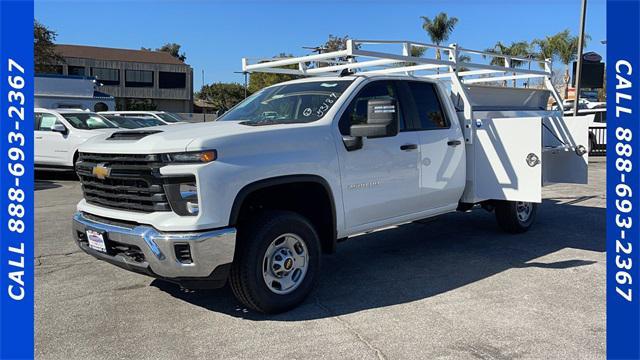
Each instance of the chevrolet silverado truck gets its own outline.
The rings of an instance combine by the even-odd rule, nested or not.
[[[508,66],[511,61],[533,61],[506,57],[504,67],[483,63],[459,62],[459,54],[472,50],[401,41],[402,54],[364,49],[375,42],[349,43],[346,50],[293,58],[265,60],[252,64],[243,59],[244,72],[275,72],[298,75],[298,79],[270,86],[245,99],[215,122],[121,131],[95,138],[81,146],[76,168],[84,193],[73,219],[73,237],[81,249],[90,255],[128,270],[177,283],[186,288],[219,287],[228,282],[238,300],[249,308],[268,314],[289,310],[303,301],[321,276],[320,255],[334,252],[339,241],[371,231],[455,211],[470,211],[478,206],[495,213],[498,226],[509,233],[521,233],[533,227],[543,184],[558,182],[585,183],[587,166],[587,122],[563,117],[561,112],[546,110],[550,96],[560,99],[550,83],[550,61],[544,62],[546,70],[527,70]],[[502,82],[517,79],[538,77],[549,87],[539,89],[473,85],[477,82]],[[412,47],[435,47],[445,53],[445,59],[410,56]]]

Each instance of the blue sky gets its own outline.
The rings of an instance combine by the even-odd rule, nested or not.
[[[324,42],[329,34],[348,35],[353,38],[403,40],[430,42],[421,27],[420,15],[431,17],[442,11],[460,19],[449,42],[456,42],[465,48],[482,49],[490,47],[497,41],[507,42],[524,40],[528,41],[568,29],[577,34],[579,23],[580,0],[519,0],[508,2],[494,0],[400,1],[325,0],[271,1],[206,1],[152,0],[78,1],[36,0],[34,17],[58,33],[58,43],[138,49],[142,46],[156,48],[167,42],[181,43],[187,56],[187,61],[194,69],[195,88],[199,89],[202,83],[201,70],[205,69],[205,82],[243,82],[243,76],[233,72],[241,70],[241,57],[259,58],[269,57],[283,52],[298,55],[307,54],[301,46],[315,46]],[[606,0],[589,0],[586,31],[593,38],[586,49],[605,55],[606,47],[599,42],[606,38]]]

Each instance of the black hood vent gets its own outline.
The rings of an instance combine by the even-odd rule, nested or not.
[[[143,130],[139,131],[128,131],[114,132],[111,136],[106,139],[108,140],[138,140],[150,135],[162,132],[161,130],[148,130],[146,131]]]

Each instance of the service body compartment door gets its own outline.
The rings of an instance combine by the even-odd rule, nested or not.
[[[588,179],[588,153],[581,154],[581,150],[587,150],[589,141],[588,131],[590,116],[568,117],[547,117],[543,119],[543,153],[542,157],[543,171],[543,184],[558,183],[565,183],[586,184]]]
[[[541,154],[541,127],[542,117],[510,117],[508,118],[495,118],[483,119],[475,122],[474,155],[474,171],[473,180],[476,198],[515,201],[541,202],[541,181],[542,177]]]

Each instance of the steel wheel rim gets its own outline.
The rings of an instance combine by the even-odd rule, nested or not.
[[[262,269],[263,279],[268,289],[273,292],[280,295],[285,295],[290,293],[297,289],[304,280],[307,272],[309,261],[308,249],[303,239],[298,235],[291,233],[287,233],[279,236],[270,243],[263,257]]]
[[[524,222],[528,221],[531,215],[533,208],[533,207],[532,203],[528,202],[516,202],[516,211],[518,219],[520,222]]]

